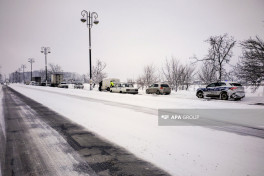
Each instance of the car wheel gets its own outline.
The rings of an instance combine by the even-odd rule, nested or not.
[[[122,93],[122,91],[119,92]]]
[[[146,94],[149,94],[150,93],[148,89],[146,90]]]
[[[111,93],[114,93],[112,92],[114,91],[110,90]]]
[[[228,100],[228,96],[226,92],[222,92],[224,93],[221,93],[220,98],[221,96],[221,100]]]
[[[204,98],[203,92],[199,91],[197,94],[197,97],[200,98]]]
[[[110,88],[108,86],[106,90],[109,91],[110,91]]]
[[[156,92],[157,95],[161,93],[160,92],[158,89]]]

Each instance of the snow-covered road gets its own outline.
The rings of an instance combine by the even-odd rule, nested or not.
[[[220,101],[204,101],[188,98],[181,98],[177,99],[169,96],[137,95],[111,94],[107,92],[88,91],[84,90],[62,89],[46,87],[39,87],[16,85],[9,86],[27,96],[39,102],[55,111],[76,122],[106,139],[123,147],[140,157],[155,164],[173,175],[199,175],[203,176],[208,175],[257,175],[261,176],[264,172],[264,168],[262,166],[264,162],[264,140],[260,138],[245,136],[227,132],[195,126],[174,126],[166,127],[158,126],[158,119],[155,113],[158,108],[216,108],[226,108],[230,109],[235,108],[264,108],[260,106],[248,105],[243,103],[231,101],[226,102]],[[131,106],[139,108],[133,109]]]

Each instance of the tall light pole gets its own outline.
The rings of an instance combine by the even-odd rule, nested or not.
[[[26,67],[27,66],[23,64],[22,66],[21,64],[21,67],[23,71],[23,81],[25,85],[25,81],[24,70]]]
[[[45,63],[46,77],[46,87],[47,85],[47,54],[52,52],[50,52],[50,48],[48,47],[41,47],[41,53],[44,53],[45,57]]]
[[[30,58],[29,57],[28,62],[30,62],[31,66],[31,82],[32,80],[32,65],[35,61],[34,58]]]
[[[85,23],[85,21],[89,30],[89,54],[90,70],[90,90],[92,90],[92,70],[91,53],[91,29],[93,25],[93,24],[97,24],[100,22],[96,19],[98,18],[98,14],[95,12],[91,12],[93,13],[88,12],[85,10],[84,9],[81,13],[82,16],[81,21],[81,22]]]

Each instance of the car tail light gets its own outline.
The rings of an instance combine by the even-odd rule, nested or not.
[[[160,89],[163,89],[163,87],[160,87]]]
[[[237,87],[231,87],[230,90],[234,90],[238,88]]]

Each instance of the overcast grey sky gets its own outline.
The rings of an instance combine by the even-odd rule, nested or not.
[[[27,64],[27,71],[30,67],[27,58],[35,58],[36,62],[33,66],[34,70],[44,69],[44,55],[39,51],[42,46],[51,46],[51,52],[48,56],[48,62],[61,65],[64,71],[76,72],[82,74],[89,72],[88,28],[80,20],[82,10],[98,12],[100,23],[92,27],[92,56],[94,62],[98,57],[108,65],[106,71],[110,77],[117,77],[123,79],[136,77],[142,72],[144,65],[152,63],[158,67],[164,63],[165,59],[174,56],[181,59],[183,63],[189,62],[189,57],[196,55],[200,57],[206,56],[208,46],[204,41],[211,35],[220,35],[226,33],[233,36],[239,41],[258,35],[264,40],[264,0],[158,0],[100,0],[94,1],[85,0],[0,0],[0,58],[1,72],[7,74],[16,70],[23,64]],[[240,52],[240,48],[235,48],[235,55],[233,59],[236,60]]]

